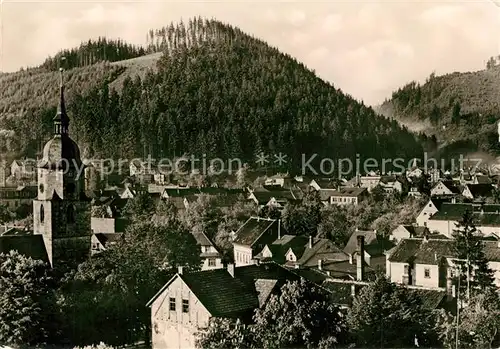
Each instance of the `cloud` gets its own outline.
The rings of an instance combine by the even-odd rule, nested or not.
[[[291,11],[287,17],[287,20],[293,25],[298,26],[302,24],[306,20],[306,16],[304,12],[296,9],[295,9]]]

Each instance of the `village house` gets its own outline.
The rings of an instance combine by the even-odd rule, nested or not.
[[[448,181],[440,180],[431,188],[431,193],[430,191],[431,196],[435,196],[456,195],[460,195],[461,191],[456,182],[452,181]]]
[[[274,187],[285,188],[290,187],[291,181],[292,183],[292,178],[287,175],[284,175],[278,174],[266,179],[264,183],[264,185],[270,187]]]
[[[403,239],[414,238],[422,238],[427,235],[430,239],[446,239],[446,236],[439,234],[433,234],[428,228],[424,226],[419,226],[415,224],[411,225],[400,225],[391,232],[390,239],[396,243]]]
[[[36,167],[36,160],[25,159],[23,160],[14,160],[11,164],[10,175],[16,180],[24,180],[22,179],[32,180],[36,181],[37,176]]]
[[[331,193],[330,198],[330,204],[333,205],[343,206],[344,205],[357,205],[368,196],[368,191],[364,188],[353,188],[343,187],[336,191]]]
[[[276,240],[271,244],[266,245],[263,249],[255,258],[263,261],[272,260],[289,268],[316,268],[320,267],[324,264],[333,261],[344,261],[349,260],[348,255],[334,245],[331,240],[304,236],[286,235]]]
[[[312,179],[309,185],[312,188],[318,191],[323,190],[333,190],[337,189],[339,185],[338,181],[332,179],[326,178],[324,179]]]
[[[277,294],[286,282],[301,280],[300,276],[274,263],[236,267],[232,264],[228,265],[227,269],[217,269],[191,273],[184,273],[182,267],[178,271],[146,305],[151,308],[152,349],[168,349],[195,348],[196,334],[201,328],[207,328],[210,318],[229,318],[238,319],[244,323],[250,322],[255,310],[264,306],[272,294]]]
[[[492,180],[491,179],[488,175],[480,174],[476,174],[474,178],[473,184],[492,184]]]
[[[385,269],[385,258],[386,260],[385,252],[395,246],[391,241],[386,241],[377,235],[377,231],[375,230],[363,231],[356,229],[356,231],[352,234],[343,250],[348,256],[351,263],[356,259],[356,253],[359,253],[359,241],[358,237],[363,236],[363,249],[364,259],[367,265],[374,270],[377,269]]]
[[[488,198],[493,198],[493,186],[490,184],[466,184],[463,188],[461,195],[466,198],[470,200],[484,200]]]
[[[37,186],[18,186],[16,187],[0,187],[0,204],[8,207],[12,211],[17,210],[20,206],[25,205],[31,206],[34,198],[36,198],[38,189]]]
[[[222,260],[221,255],[215,246],[215,244],[207,237],[205,233],[201,232],[193,233],[198,245],[200,245],[201,251],[200,257],[202,261],[202,265],[201,270],[219,269],[224,267]]]
[[[127,219],[123,215],[123,210],[128,200],[115,197],[109,198],[106,197],[94,199],[92,203],[91,224],[91,229],[93,234],[100,233],[112,234],[115,233],[124,233],[129,223]]]
[[[395,192],[402,193],[403,189],[403,185],[402,181],[395,176],[382,176],[380,180],[379,185],[383,188],[385,192],[390,194]]]
[[[444,235],[448,238],[452,238],[453,232],[456,228],[458,223],[461,219],[466,211],[468,210],[472,212],[476,228],[478,234],[485,236],[493,233],[500,234],[500,205],[488,205],[468,203],[455,204],[451,203],[443,203],[440,210],[431,216],[427,222],[427,226],[431,232],[436,232]]]
[[[453,198],[443,198],[431,197],[427,203],[423,207],[419,213],[416,218],[416,222],[418,226],[422,227],[427,226],[427,223],[431,216],[437,212],[438,212],[442,204],[446,202],[454,202]]]
[[[449,289],[452,275],[455,255],[454,241],[446,239],[428,239],[425,237],[421,239],[412,238],[408,239],[402,239],[387,257],[387,261],[386,272],[391,281],[399,284],[412,285],[421,287]],[[498,241],[483,241],[484,245],[485,256],[489,262],[489,266],[494,272],[495,284],[500,286],[500,246]]]
[[[233,247],[234,259],[236,266],[248,265],[254,263],[254,259],[257,254],[261,252],[265,245],[270,244],[281,237],[283,233],[281,225],[281,221],[273,219],[257,217],[250,217],[236,232],[232,232],[233,240]]]
[[[274,207],[278,209],[282,209],[288,203],[294,203],[298,202],[303,198],[299,190],[292,189],[280,190],[273,190],[259,189],[251,192],[249,195],[248,199],[256,203],[259,207],[259,209],[265,206]]]
[[[94,255],[104,251],[123,240],[123,233],[93,233],[91,237],[91,255]]]

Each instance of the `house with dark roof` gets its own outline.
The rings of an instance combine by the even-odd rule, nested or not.
[[[454,181],[450,181],[440,180],[432,187],[430,192],[431,196],[455,195],[459,195],[461,194],[461,190],[460,189],[459,184]]]
[[[474,179],[473,185],[474,184],[493,184],[491,179],[489,176],[480,174],[477,174]]]
[[[339,182],[336,180],[328,178],[318,178],[316,179],[312,179],[310,183],[309,184],[310,187],[318,191],[323,190],[328,190],[337,189],[339,186]]]
[[[396,192],[401,193],[403,190],[403,182],[397,176],[391,175],[393,176],[384,175],[383,177],[382,175],[379,184],[384,190],[385,192],[390,194]]]
[[[391,250],[387,257],[386,273],[392,282],[408,285],[431,288],[441,288],[449,291],[452,286],[450,283],[453,276],[454,262],[456,255],[454,241],[449,239],[429,239],[425,238],[421,239],[409,238],[411,239],[402,239],[395,248]],[[489,262],[489,266],[495,273],[495,283],[500,287],[500,245],[498,241],[483,241],[485,256]]]
[[[427,223],[431,216],[440,210],[442,204],[448,202],[452,202],[453,198],[444,198],[432,197],[422,208],[418,215],[417,214],[416,221],[417,225],[422,227],[427,226]]]
[[[104,251],[123,240],[123,233],[93,233],[91,237],[91,255],[94,255]]]
[[[449,238],[452,238],[454,230],[466,211],[468,210],[472,212],[476,228],[478,234],[485,236],[493,233],[500,234],[500,205],[487,204],[467,203],[454,204],[450,203],[444,203],[441,207],[440,211],[431,216],[427,223],[427,226],[431,232],[437,232],[444,235]]]
[[[437,234],[433,233],[426,227],[419,226],[415,225],[400,225],[391,232],[390,239],[396,243],[403,239],[414,238],[422,238],[426,236],[430,239],[447,239],[447,237],[441,234]]]
[[[7,234],[0,236],[0,254],[8,254],[12,251],[16,251],[20,254],[30,257],[36,260],[41,260],[46,263],[49,263],[49,259],[43,238],[42,234],[34,234],[31,232],[24,232],[24,234]]]
[[[253,264],[254,257],[263,250],[264,246],[271,244],[285,233],[281,226],[281,221],[277,220],[259,217],[250,217],[236,232],[232,233],[233,237],[233,245],[234,259],[236,266],[239,266]]]
[[[191,273],[184,273],[180,267],[179,272],[166,283],[162,288],[146,305],[151,308],[152,349],[187,348],[195,348],[195,335],[198,330],[207,326],[210,319],[215,317],[239,319],[244,323],[251,321],[254,310],[264,306],[272,294],[277,294],[286,282],[301,280],[300,276],[274,263],[263,263],[265,264],[236,267],[232,264],[226,269],[217,269]]]
[[[272,260],[289,268],[297,269],[300,268],[316,268],[320,267],[325,263],[332,262],[349,261],[349,256],[333,244],[332,240],[303,236],[285,235],[268,245],[254,258],[261,260]]]
[[[193,234],[197,242],[201,249],[201,253],[200,256],[202,261],[202,265],[201,270],[218,269],[223,268],[222,257],[220,253],[215,246],[215,244],[207,237],[205,233],[201,232],[194,232]]]
[[[299,202],[302,198],[302,193],[297,189],[292,188],[288,189],[278,190],[269,190],[264,188],[260,188],[251,192],[248,199],[254,202],[261,208],[265,206],[274,207],[280,209],[284,208],[287,203],[295,203]]]
[[[484,200],[484,199],[493,197],[493,191],[494,187],[490,184],[485,183],[487,184],[466,184],[463,189],[462,192],[462,196],[470,200]]]

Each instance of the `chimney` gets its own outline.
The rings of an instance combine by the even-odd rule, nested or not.
[[[281,220],[279,218],[278,220],[278,240],[281,239],[281,232],[280,228],[281,224]]]
[[[312,235],[310,235],[309,238],[309,244],[308,246],[311,250],[312,248]]]
[[[183,273],[183,267],[182,266],[178,266],[178,274],[182,275]]]
[[[360,236],[357,236],[357,252],[356,256],[357,260],[357,280],[359,281],[363,281],[364,279],[364,238],[366,238],[362,235],[358,235]]]
[[[235,267],[233,263],[229,263],[231,264],[228,264],[227,269],[228,273],[234,278],[234,269]]]
[[[354,263],[353,259],[353,255],[351,254],[349,254],[349,263],[352,265]]]
[[[321,270],[322,270],[322,261],[320,258],[318,261],[318,269]]]
[[[452,197],[451,202],[452,204],[456,204],[456,197]]]

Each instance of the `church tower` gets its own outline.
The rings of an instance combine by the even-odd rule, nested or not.
[[[63,70],[60,69],[60,100],[57,113],[54,119],[54,136],[44,146],[42,159],[38,163],[38,195],[33,205],[34,233],[43,235],[43,239],[51,266],[70,265],[74,266],[83,261],[90,255],[90,201],[85,194],[84,166],[81,160],[79,147],[69,136],[69,118],[66,112],[64,95]]]

